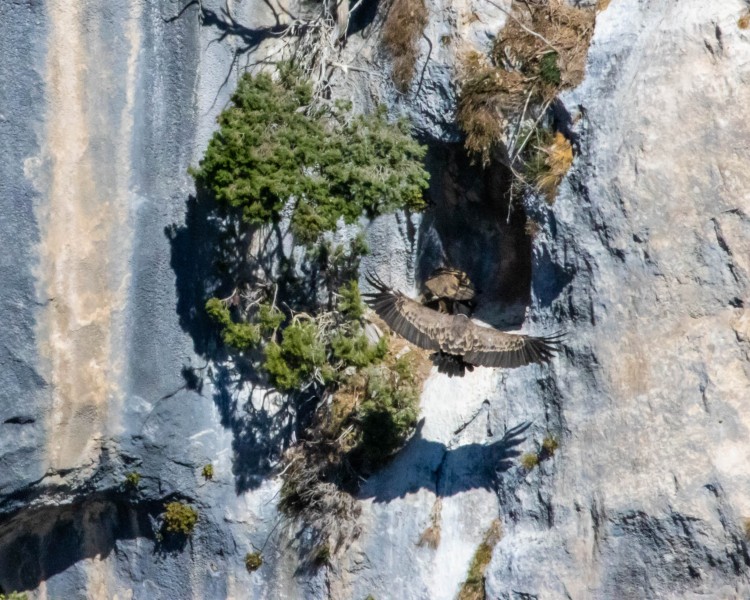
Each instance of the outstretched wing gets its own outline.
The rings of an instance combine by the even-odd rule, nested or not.
[[[512,334],[481,326],[471,322],[464,335],[471,340],[463,356],[465,362],[479,366],[510,368],[518,367],[532,363],[545,363],[550,360],[555,352],[559,351],[563,336],[559,334],[542,337],[536,337],[519,334]]]
[[[366,280],[377,291],[361,294],[378,316],[384,320],[393,331],[415,345],[428,350],[440,350],[439,340],[450,327],[450,317],[428,308],[398,292],[393,291],[374,275],[366,274]]]
[[[416,345],[429,350],[440,350],[448,354],[462,357],[466,363],[479,366],[511,368],[526,365],[533,362],[548,362],[560,346],[562,335],[539,337],[508,333],[475,324],[463,315],[447,315],[428,308],[398,292],[393,291],[374,275],[367,274],[366,279],[376,292],[362,294],[366,301],[393,331]],[[462,320],[460,326],[455,327],[457,318]]]

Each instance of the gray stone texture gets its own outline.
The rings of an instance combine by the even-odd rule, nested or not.
[[[294,439],[295,416],[285,401],[224,361],[207,361],[217,348],[200,309],[207,290],[222,287],[210,264],[217,242],[217,223],[194,189],[186,168],[198,160],[241,70],[277,50],[280,18],[261,0],[229,2],[0,0],[0,241],[0,317],[0,591],[25,590],[31,598],[168,600],[241,598],[454,599],[476,548],[495,518],[504,530],[486,574],[486,595],[491,599],[749,598],[745,518],[750,516],[747,403],[750,390],[750,143],[750,34],[736,23],[748,6],[740,0],[614,0],[598,17],[584,83],[562,97],[581,148],[552,208],[531,198],[525,208],[543,227],[532,244],[517,236],[524,216],[503,206],[501,168],[482,173],[461,159],[454,119],[456,67],[461,53],[472,46],[485,51],[506,17],[492,2],[433,3],[414,86],[404,97],[394,93],[378,38],[383,6],[357,27],[338,60],[358,68],[334,71],[333,91],[363,109],[385,101],[391,114],[408,116],[429,145],[433,208],[424,215],[385,216],[366,227],[373,252],[364,264],[404,291],[416,293],[420,279],[444,260],[459,264],[479,282],[481,319],[537,333],[566,332],[565,350],[549,365],[506,371],[479,369],[458,380],[433,373],[423,388],[420,429],[392,464],[363,484],[361,535],[326,568],[306,569],[297,555],[305,534],[275,511],[280,482],[273,472],[281,453]],[[186,542],[157,536],[164,501],[188,501],[201,513],[195,533]],[[519,465],[519,454],[537,450],[546,434],[559,439],[559,450],[529,473]],[[261,548],[265,564],[253,574],[245,570],[244,555]],[[437,548],[419,542],[425,530],[436,523],[441,531]],[[142,475],[137,493],[123,485],[127,472]],[[205,464],[215,467],[212,482],[200,476]]]

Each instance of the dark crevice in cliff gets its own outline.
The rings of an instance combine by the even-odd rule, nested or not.
[[[122,541],[143,538],[152,541],[154,551],[162,554],[180,550],[187,543],[185,538],[170,537],[160,540],[158,534],[159,515],[163,512],[164,502],[178,498],[173,496],[157,499],[139,499],[133,493],[120,490],[111,490],[85,496],[68,504],[57,504],[25,508],[0,519],[0,593],[9,590],[32,590],[55,575],[66,571],[81,560],[92,558],[105,559]]]
[[[429,193],[430,206],[422,222],[417,270],[417,279],[422,282],[439,266],[448,265],[466,272],[478,290],[476,316],[495,325],[515,326],[521,324],[531,300],[532,262],[532,240],[526,231],[526,213],[521,200],[511,196],[512,175],[501,155],[497,156],[484,168],[472,162],[460,143],[431,146],[429,160],[432,177]]]

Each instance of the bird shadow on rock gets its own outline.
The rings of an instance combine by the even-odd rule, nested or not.
[[[361,489],[358,497],[380,503],[388,502],[425,489],[433,491],[437,497],[447,497],[475,489],[493,490],[499,482],[499,477],[514,466],[514,459],[522,454],[517,448],[526,440],[524,434],[532,424],[525,422],[507,430],[500,439],[485,444],[473,443],[451,448],[441,442],[425,439],[422,435],[423,419],[419,424],[415,434],[407,445],[384,470],[370,478]]]

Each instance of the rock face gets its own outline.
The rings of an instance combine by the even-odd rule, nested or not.
[[[742,0],[614,1],[598,16],[585,82],[562,98],[580,141],[580,152],[552,207],[531,202],[526,208],[542,226],[533,244],[518,234],[523,219],[499,203],[500,167],[480,174],[459,159],[452,117],[456,58],[468,42],[484,50],[506,15],[491,3],[433,5],[413,89],[402,98],[389,86],[377,36],[383,12],[369,7],[339,59],[358,68],[336,72],[333,91],[365,107],[384,100],[393,114],[407,114],[431,149],[434,209],[423,217],[386,216],[367,227],[373,252],[367,265],[407,292],[446,256],[470,274],[480,290],[478,313],[485,320],[511,322],[535,333],[565,330],[566,349],[552,364],[502,372],[480,368],[459,380],[434,373],[424,387],[420,430],[392,464],[363,485],[359,538],[325,568],[307,569],[298,562],[299,529],[275,511],[279,482],[272,469],[292,439],[294,416],[282,398],[242,383],[229,368],[204,359],[213,342],[199,307],[214,282],[209,259],[215,228],[185,169],[198,160],[240,69],[275,52],[287,15],[258,0],[224,3],[13,1],[0,2],[0,196],[2,200],[0,282],[0,591],[26,590],[33,599],[358,598],[448,599],[457,596],[472,556],[494,519],[504,530],[485,575],[486,598],[749,598],[750,584],[745,518],[750,517],[749,417],[745,417],[750,381],[750,117],[750,33],[737,25],[747,8]],[[158,538],[159,515],[168,500],[188,501],[201,513],[195,533],[183,547]],[[520,453],[537,451],[546,435],[559,440],[557,451],[530,471],[519,462]],[[261,569],[248,574],[243,557],[256,549],[264,554]],[[131,471],[142,476],[137,492],[123,483]],[[212,482],[200,476],[205,464],[215,467]]]

